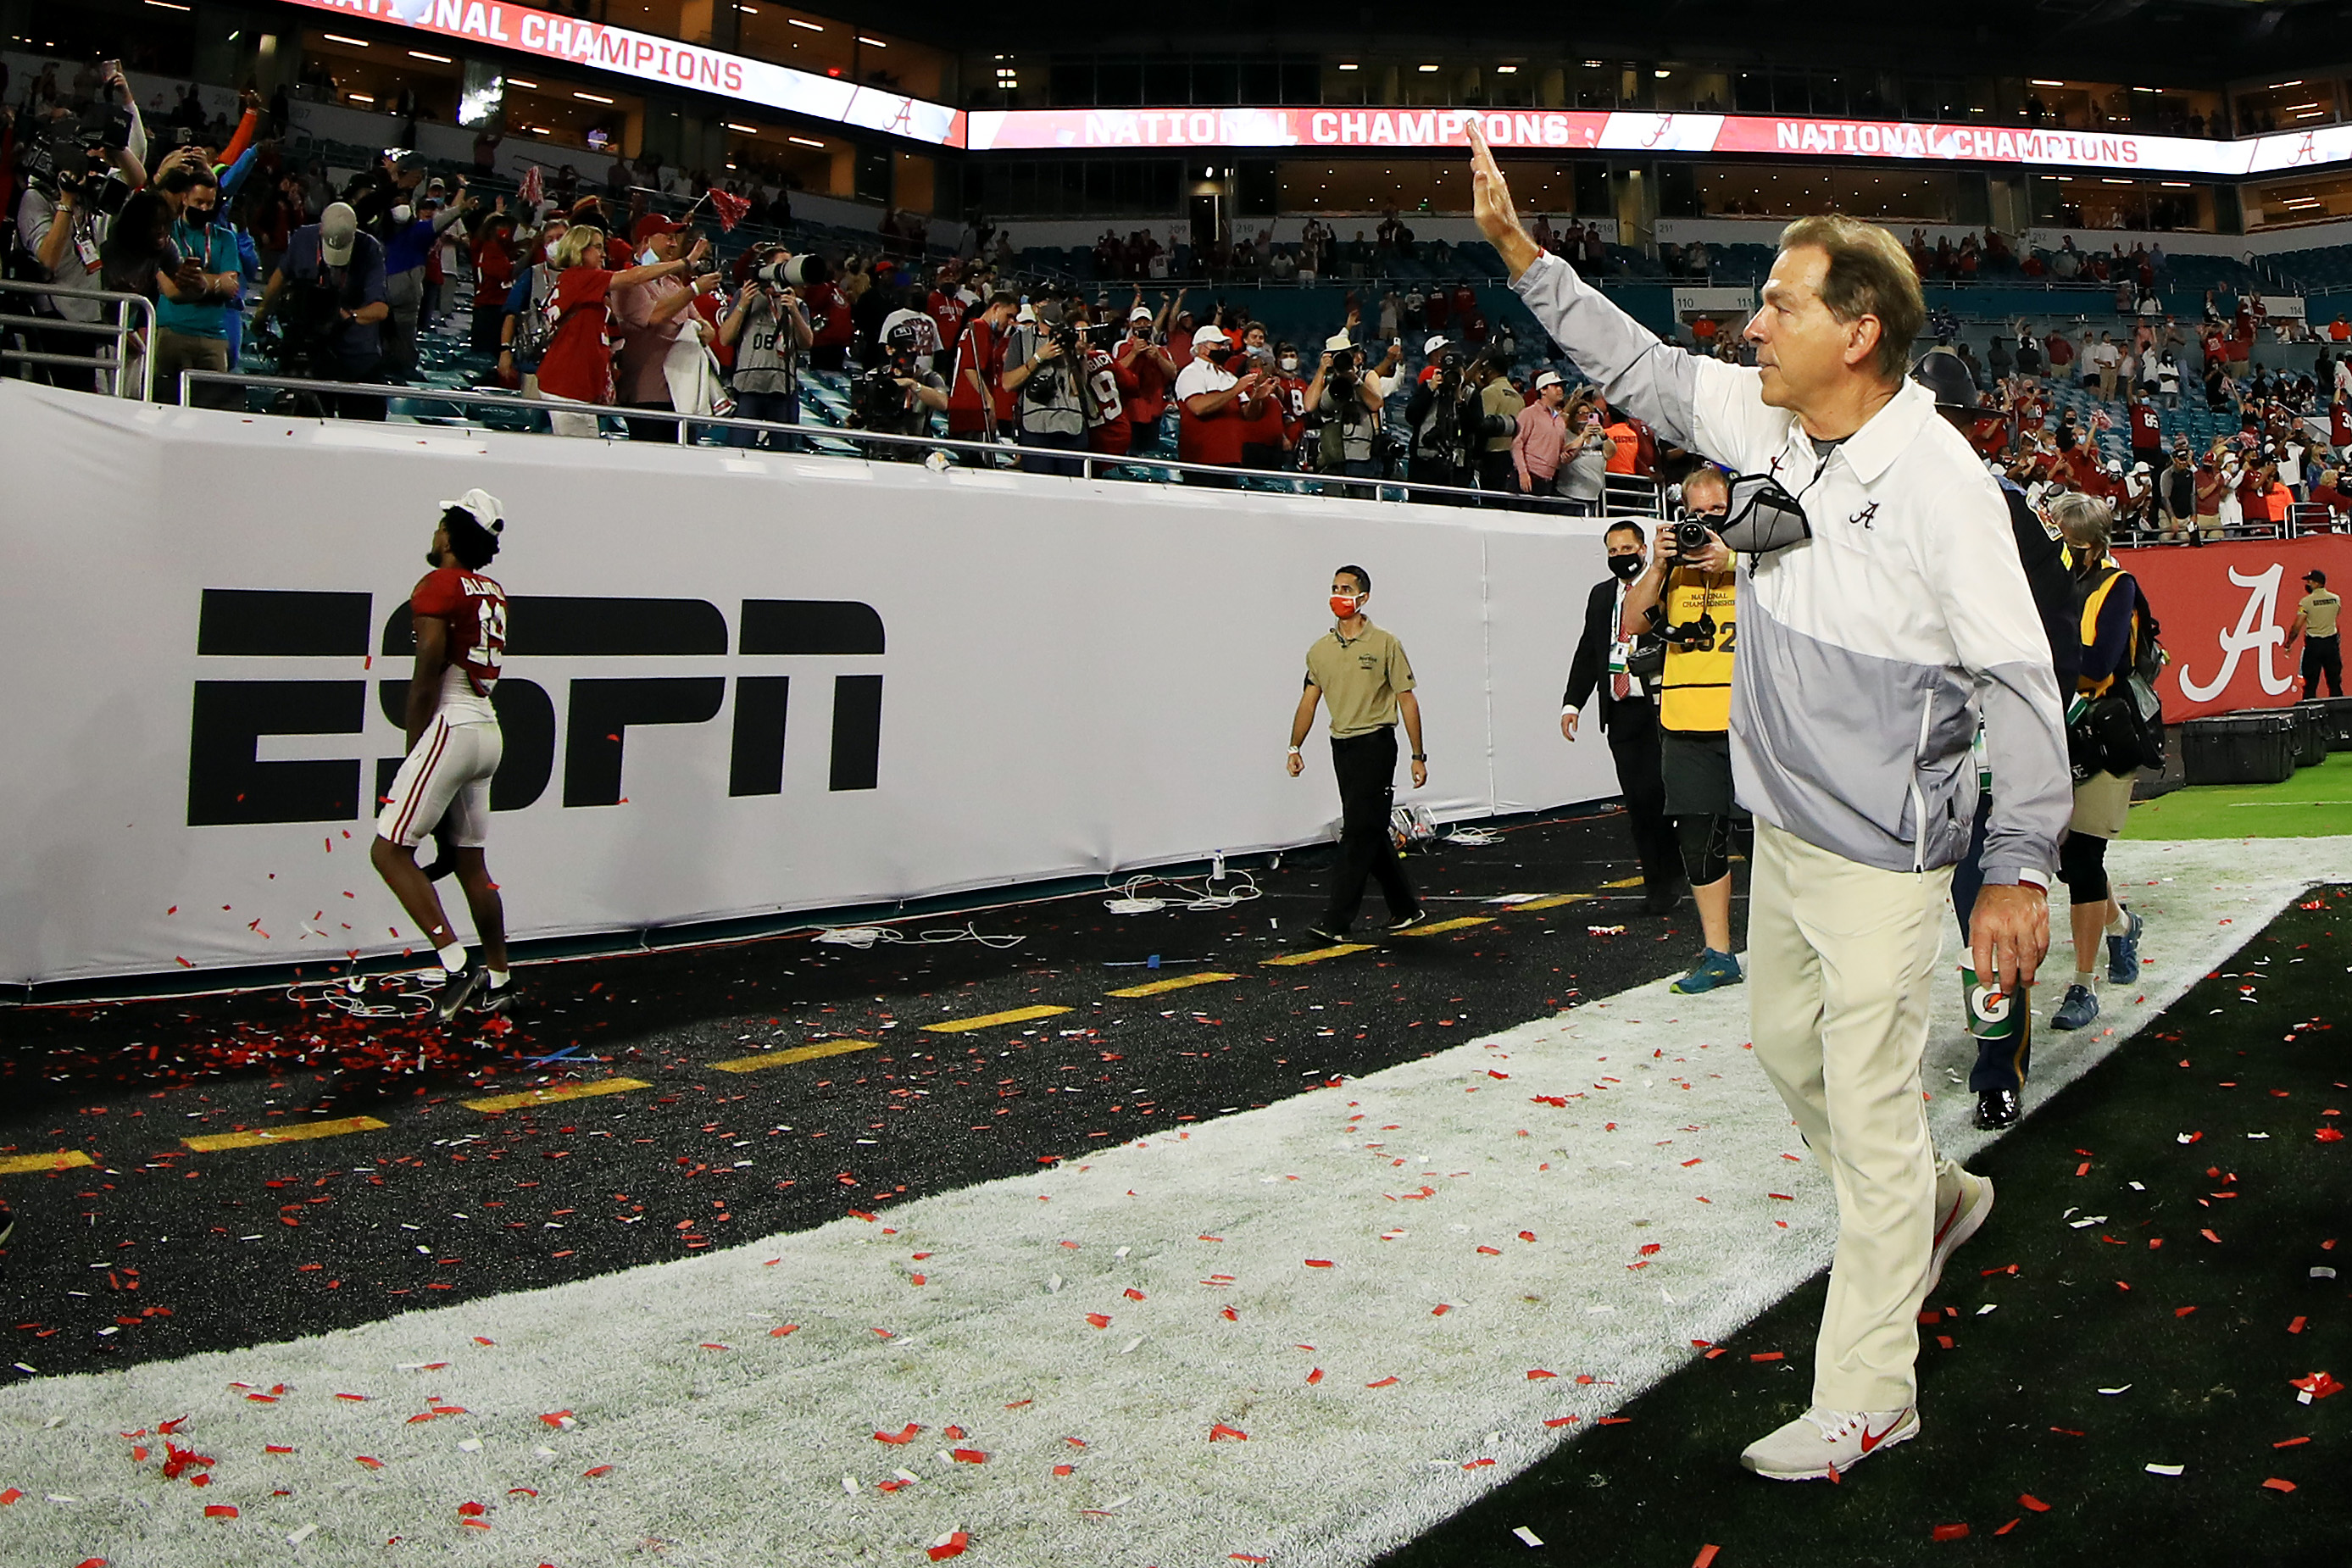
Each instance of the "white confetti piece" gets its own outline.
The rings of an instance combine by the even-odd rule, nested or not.
[[[2184,1473],[2185,1466],[2177,1464],[2171,1465],[2151,1463],[2144,1466],[2144,1469],[2149,1474],[2169,1477],[2179,1477]]]
[[[2104,1387],[2097,1390],[2098,1394],[2109,1396],[2119,1395],[2126,1392],[2133,1385],[2127,1384],[2116,1387]]]
[[[845,1475],[842,1479],[842,1483],[845,1493],[854,1496],[859,1491],[859,1484],[854,1477]]]
[[[2249,1140],[2264,1141],[2268,1140],[2271,1135],[2265,1132],[2250,1132],[2245,1135]]]
[[[1512,1534],[1529,1548],[1539,1548],[1545,1543],[1529,1527],[1522,1526],[1514,1527]]]
[[[461,1451],[476,1453],[482,1451],[483,1444],[480,1438],[469,1437],[460,1441],[457,1446]]]
[[[2134,1191],[2142,1192],[2146,1190],[2144,1184],[2137,1181],[2134,1181],[2128,1184],[2129,1187]]]
[[[2337,1277],[2336,1270],[2331,1266],[2318,1266],[2311,1268],[2309,1277],[2315,1279],[2332,1279]]]
[[[1980,1316],[1990,1314],[1997,1310],[1998,1303],[1987,1303],[1980,1306],[1978,1310],[1976,1315]]]
[[[1121,1349],[1120,1353],[1124,1355],[1131,1352],[1140,1346],[1143,1342],[1143,1336],[1138,1336],[1129,1340]]]
[[[286,1539],[289,1545],[299,1545],[315,1532],[319,1526],[314,1522],[306,1524],[289,1533]]]

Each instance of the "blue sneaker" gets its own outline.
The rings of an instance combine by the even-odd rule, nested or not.
[[[1707,949],[1704,951],[1690,973],[1674,982],[1670,988],[1674,993],[1688,994],[1706,992],[1720,986],[1740,984],[1745,978],[1737,961],[1730,953]]]
[[[2122,936],[2109,935],[2106,939],[2109,963],[2108,979],[2112,984],[2127,984],[2137,981],[2141,970],[2137,945],[2145,924],[2137,913],[2126,910],[2127,930]]]
[[[2052,1017],[2051,1026],[2054,1029],[2071,1031],[2084,1027],[2100,1015],[2100,1005],[2096,993],[2090,987],[2078,984],[2071,984],[2061,1005]]]

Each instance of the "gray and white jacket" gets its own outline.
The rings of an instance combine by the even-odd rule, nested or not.
[[[1822,849],[1883,870],[1926,870],[1957,863],[1968,849],[1979,791],[1970,742],[1981,716],[1997,794],[1981,862],[1986,883],[2047,886],[2072,805],[2062,707],[2044,633],[2018,558],[2006,506],[1992,479],[1921,387],[1909,382],[1860,429],[1821,458],[1793,414],[1764,404],[1757,369],[1695,357],[1663,343],[1553,257],[1541,257],[1514,285],[1545,329],[1610,399],[1654,425],[1662,439],[1704,454],[1740,474],[1771,472],[1801,501],[1812,527],[1809,542],[1739,563],[1740,614],[1729,724],[1738,799],[1756,816]]]

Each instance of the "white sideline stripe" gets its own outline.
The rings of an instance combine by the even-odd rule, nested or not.
[[[387,1536],[446,1551],[462,1501],[483,1501],[501,1561],[619,1563],[651,1536],[698,1562],[809,1559],[830,1552],[898,1562],[954,1528],[995,1562],[1221,1562],[1236,1551],[1318,1564],[1358,1564],[1429,1528],[1689,1360],[1691,1338],[1722,1341],[1827,1261],[1833,1217],[1816,1168],[1780,1158],[1799,1144],[1748,1052],[1743,991],[1676,998],[1654,984],[1345,1085],[1087,1156],[1087,1163],[991,1183],[725,1252],[427,1311],[290,1342],[0,1390],[0,1482],[27,1494],[8,1513],[11,1560],[73,1562],[100,1554],[121,1568],[277,1557],[272,1540],[315,1521],[305,1563],[380,1564]],[[2352,839],[2116,844],[2111,867],[2126,900],[2149,918],[2144,984],[2110,992],[2103,1027],[2038,1038],[2032,1105],[2085,1070],[2243,942],[2312,879],[2352,869]],[[1989,1140],[1969,1127],[1956,982],[1941,981],[1926,1081],[1945,1150],[1962,1157]],[[219,1460],[204,1492],[163,1487],[118,1435],[187,1414],[181,1438]],[[1960,1266],[2002,1263],[2000,1213]],[[410,1425],[430,1394],[471,1414]],[[250,1404],[234,1384],[291,1386],[278,1404]],[[1808,1345],[1789,1343],[1790,1388],[1801,1395]],[[903,1447],[873,1440],[912,1421],[927,1428]],[[936,1458],[951,1446],[987,1452],[979,1467]],[[901,1467],[919,1479],[894,1495],[874,1489]],[[237,1504],[239,1521],[205,1520],[205,1502]],[[1247,1442],[1206,1441],[1217,1423],[1248,1432]],[[1582,1093],[1562,1111],[1529,1098]],[[1664,1249],[1632,1273],[1642,1243]]]

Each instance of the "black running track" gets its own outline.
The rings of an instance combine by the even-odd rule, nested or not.
[[[1686,968],[1700,944],[1689,902],[1664,920],[1636,914],[1639,889],[1606,886],[1634,874],[1622,814],[1519,822],[1488,847],[1443,846],[1409,862],[1435,921],[1493,919],[1301,965],[1264,961],[1319,948],[1301,929],[1320,912],[1328,852],[1298,853],[1255,874],[1264,897],[1221,910],[1112,916],[1099,893],[901,926],[1022,937],[1017,946],[895,944],[858,951],[796,937],[525,968],[516,1026],[477,1045],[415,1024],[363,1020],[278,993],[15,1012],[0,1052],[0,1158],[80,1151],[92,1164],[0,1177],[19,1224],[0,1261],[0,1378],[89,1371],[325,1331],[416,1309],[674,1258],[1020,1172],[1101,1145],[1315,1089]],[[361,1117],[387,1126],[315,1141],[196,1152],[183,1139]],[[644,1089],[485,1114],[464,1100],[617,1076]],[[870,1047],[737,1074],[710,1064],[822,1040]],[[1044,1005],[1069,1012],[949,1035],[921,1026]],[[1211,969],[1240,978],[1135,1000],[1108,992]],[[1594,896],[1530,913],[1481,902],[1507,893]]]

